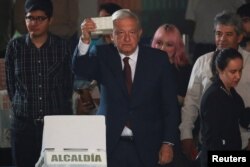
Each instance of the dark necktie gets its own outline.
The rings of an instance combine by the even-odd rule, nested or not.
[[[131,68],[129,64],[129,59],[130,59],[129,57],[125,57],[124,59],[123,57],[124,67],[124,71],[123,69],[124,73],[125,81],[127,88],[129,96],[131,93],[132,85],[132,81]]]

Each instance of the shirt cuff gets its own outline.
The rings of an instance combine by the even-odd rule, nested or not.
[[[180,138],[181,140],[188,139],[193,139],[193,137],[192,130],[186,129],[181,129],[180,127]]]
[[[164,141],[163,144],[167,144],[171,146],[174,146],[174,144],[170,142]]]
[[[81,41],[81,39],[79,39],[78,47],[79,53],[78,55],[81,56],[86,54],[87,53],[90,46],[90,44],[86,44]]]

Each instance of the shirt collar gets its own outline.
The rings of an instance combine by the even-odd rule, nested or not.
[[[33,45],[33,44],[30,38],[29,33],[27,33],[25,37],[26,39],[25,38],[26,43],[28,46]],[[53,41],[50,33],[48,33],[48,37],[46,41],[43,45],[52,45],[52,41]]]
[[[138,45],[136,49],[137,50],[133,51],[135,52],[130,55],[129,54],[129,58],[134,62],[137,62],[138,55],[139,49]],[[119,52],[119,54],[121,58],[122,61],[124,59],[122,58],[128,57],[123,54]]]

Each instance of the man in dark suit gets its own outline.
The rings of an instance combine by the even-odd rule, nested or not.
[[[95,31],[96,27],[94,22],[90,19],[85,19],[81,26],[82,36],[77,49],[73,58],[73,70],[76,76],[88,80],[97,80],[100,85],[101,95],[101,100],[98,113],[106,116],[107,137],[107,154],[109,167],[153,167],[170,163],[173,159],[173,146],[177,140],[178,122],[179,116],[177,106],[176,90],[166,53],[152,48],[138,45],[142,32],[139,20],[135,14],[128,10],[121,9],[113,14],[112,17],[114,27],[112,36],[113,44],[97,46],[94,53],[89,53],[88,50],[91,37],[90,32]],[[122,59],[130,58],[128,61]]]

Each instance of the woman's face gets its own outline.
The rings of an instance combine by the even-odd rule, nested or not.
[[[109,14],[106,10],[103,9],[99,11],[99,17],[103,17],[110,16],[110,12]]]
[[[229,89],[233,87],[237,86],[237,85],[240,80],[242,72],[243,67],[243,63],[242,59],[238,58],[233,59],[229,60],[228,64],[224,70],[219,70],[219,76],[222,81],[227,89]]]
[[[170,61],[172,64],[176,50],[174,42],[171,39],[170,41],[169,35],[171,35],[167,33],[164,28],[163,29],[162,27],[158,29],[155,34],[152,42],[152,46],[153,48],[157,48],[161,50],[166,52],[168,55]]]

